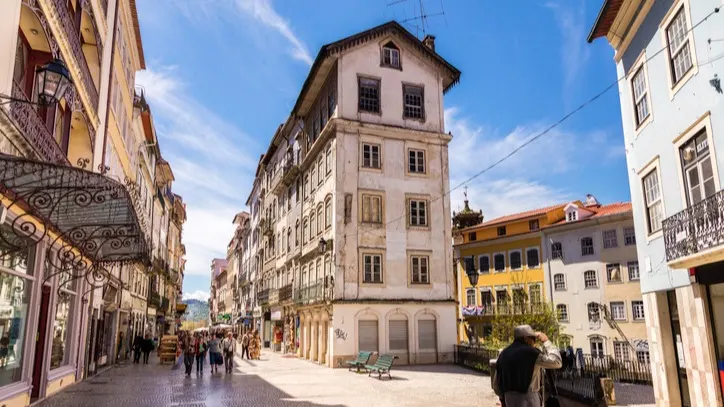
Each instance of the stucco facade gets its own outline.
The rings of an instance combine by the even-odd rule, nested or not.
[[[724,253],[721,244],[722,229],[718,219],[721,199],[722,137],[724,126],[721,91],[716,89],[722,74],[714,57],[724,51],[724,45],[714,40],[724,34],[720,1],[715,0],[667,0],[652,2],[606,2],[589,36],[589,41],[605,35],[614,49],[619,86],[624,137],[641,275],[641,288],[646,306],[646,317],[657,406],[722,406],[722,394],[717,361],[724,360],[724,348],[714,331],[724,323],[710,305],[719,286]]]

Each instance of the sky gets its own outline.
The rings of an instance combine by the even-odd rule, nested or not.
[[[147,69],[136,74],[136,83],[144,88],[150,102],[163,156],[171,163],[176,179],[173,188],[188,204],[183,238],[188,252],[184,284],[184,298],[208,299],[211,259],[224,256],[234,229],[233,216],[245,208],[257,163],[278,125],[287,119],[318,50],[323,45],[395,19],[420,38],[425,33],[436,35],[436,51],[462,72],[460,83],[445,95],[445,125],[454,137],[449,147],[451,187],[467,185],[471,207],[482,210],[486,220],[523,210],[579,199],[591,193],[602,203],[630,200],[617,87],[491,169],[479,174],[617,80],[612,50],[603,38],[589,45],[585,40],[598,12],[600,1],[572,0],[423,0],[424,11],[430,16],[422,30],[418,0],[312,0],[138,0],[138,8]],[[452,210],[462,208],[463,188],[451,192]]]

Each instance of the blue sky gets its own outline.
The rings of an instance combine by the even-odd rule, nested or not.
[[[174,187],[187,201],[188,219],[184,233],[188,259],[184,287],[187,297],[206,298],[209,290],[209,267],[212,257],[223,257],[234,228],[232,221],[234,214],[244,209],[257,161],[279,123],[287,118],[318,49],[325,44],[393,19],[402,20],[416,15],[417,0],[406,0],[390,6],[391,0],[318,0],[302,2],[287,0],[138,0],[138,4],[147,70],[137,73],[137,83],[145,88],[151,104],[164,156],[171,162],[176,178]],[[446,128],[455,136],[450,146],[451,185],[457,185],[553,123],[616,79],[611,49],[603,39],[587,45],[585,38],[598,12],[599,2],[582,0],[452,1],[428,0],[423,3],[427,13],[446,13],[428,19],[427,32],[436,35],[436,51],[463,72],[460,83],[445,96]],[[487,219],[556,202],[580,199],[591,192],[603,203],[630,199],[629,195],[617,87],[606,95],[496,168],[468,183],[470,201]],[[453,210],[461,206],[462,189],[452,193]],[[415,34],[414,21],[406,25]]]

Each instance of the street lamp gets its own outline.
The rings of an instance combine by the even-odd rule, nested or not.
[[[467,257],[464,259],[465,271],[467,276],[472,287],[476,286],[478,282],[479,274],[475,268],[474,261],[473,257]]]
[[[324,238],[320,238],[318,244],[318,249],[320,254],[324,254],[326,252],[327,246],[327,242]]]
[[[55,59],[36,69],[36,88],[38,92],[38,103],[28,100],[20,99],[0,94],[0,98],[12,102],[17,102],[48,106],[56,103],[63,97],[69,86],[73,83],[69,71],[61,59]]]

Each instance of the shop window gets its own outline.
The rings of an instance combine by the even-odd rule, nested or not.
[[[70,280],[69,274],[61,273],[58,284],[59,285],[53,328],[50,365],[51,369],[56,368],[69,363],[69,359],[70,353],[68,347],[71,341],[72,329],[72,319],[75,313],[76,285],[77,280]]]

